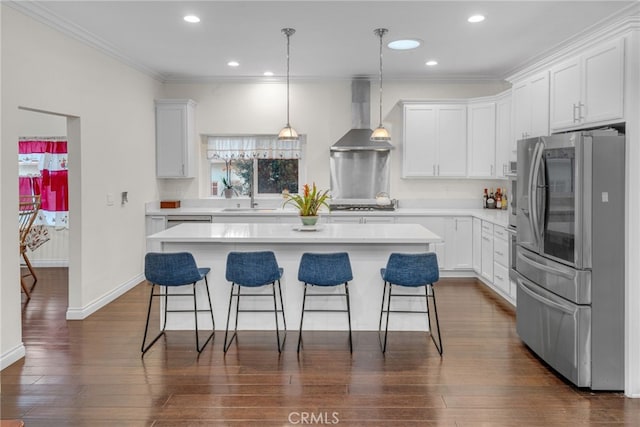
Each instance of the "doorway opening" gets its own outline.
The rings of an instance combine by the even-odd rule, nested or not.
[[[79,277],[80,263],[80,228],[81,222],[79,173],[80,169],[80,118],[76,116],[20,106],[18,116],[19,120],[20,152],[25,153],[32,151],[31,146],[36,146],[40,140],[47,144],[59,144],[62,140],[67,149],[47,150],[61,153],[47,153],[42,156],[35,154],[19,155],[19,169],[21,193],[26,192],[30,189],[34,192],[47,192],[46,186],[50,186],[56,173],[63,169],[68,172],[67,195],[63,202],[56,209],[54,199],[62,200],[61,194],[56,195],[56,190],[62,191],[52,186],[53,192],[43,196],[49,198],[39,216],[49,233],[49,240],[28,254],[36,272],[40,271],[39,279],[33,290],[36,294],[40,293],[37,304],[28,300],[23,296],[23,316],[38,312],[42,314],[49,292],[56,292],[56,301],[67,301],[64,310],[69,318],[69,308],[81,300],[81,289]],[[56,287],[52,289],[46,289],[46,279],[55,277]],[[67,294],[61,299],[60,292]],[[55,312],[61,311],[59,306]]]

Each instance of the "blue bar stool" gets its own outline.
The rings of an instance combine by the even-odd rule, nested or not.
[[[279,354],[286,339],[286,326],[280,280],[284,270],[278,266],[274,252],[268,251],[259,251],[257,252],[230,252],[227,257],[226,270],[226,279],[232,283],[230,295],[225,338],[224,352],[226,353],[230,345],[237,336],[238,312],[275,312],[276,335]],[[242,288],[256,288],[271,284],[274,308],[267,310],[239,310],[239,302]],[[236,297],[235,320],[235,326],[233,334],[227,343],[233,298]],[[281,344],[280,337],[280,330],[278,320],[278,312],[282,317],[285,334]],[[264,297],[271,297],[267,294],[245,293],[241,296]],[[278,308],[276,293],[276,281],[280,300],[280,308]]]
[[[177,253],[146,253],[145,258],[145,278],[152,285],[151,290],[144,335],[141,349],[143,356],[149,349],[165,332],[167,317],[167,313],[176,312],[193,312],[195,317],[196,348],[199,354],[215,335],[215,324],[207,278],[210,268],[198,268],[192,254],[187,252]],[[164,319],[161,332],[145,347],[147,337],[153,297],[164,297]],[[212,324],[212,331],[201,347],[199,341],[198,312],[210,312]],[[168,300],[169,296],[174,297],[193,296],[194,310],[168,310]],[[209,309],[198,309],[196,290],[196,283],[204,279]],[[192,293],[169,294],[169,288],[182,286],[192,285]],[[155,286],[165,287],[164,293],[154,293]]]
[[[386,351],[389,317],[389,313],[427,313],[430,335],[440,355],[442,355],[443,350],[436,305],[436,301],[433,284],[439,280],[439,271],[436,253],[403,254],[399,253],[392,253],[388,260],[386,268],[381,268],[381,275],[384,282],[384,287],[380,317],[379,335],[381,331],[383,314],[386,313],[386,322],[382,352]],[[392,291],[393,285],[404,287],[425,287],[426,311],[390,310]],[[429,298],[433,299],[433,308],[438,338],[438,343],[434,338],[429,306]],[[418,297],[423,298],[419,294],[394,294],[393,297]],[[385,311],[385,296],[387,301]]]
[[[301,258],[298,274],[298,280],[304,283],[304,293],[297,350],[299,353],[301,346],[303,321],[305,312],[347,312],[349,330],[349,343],[351,353],[352,351],[352,338],[350,308],[348,285],[348,281],[353,279],[352,271],[349,256],[345,251],[340,253],[304,253]],[[347,310],[329,309],[306,309],[305,306],[307,297],[324,297],[327,296],[345,296]],[[322,287],[332,287],[341,285],[344,284],[345,289],[345,293],[307,293],[308,285]]]

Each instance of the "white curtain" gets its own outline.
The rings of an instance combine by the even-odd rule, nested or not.
[[[293,142],[289,141],[278,141],[277,135],[249,135],[245,136],[208,136],[207,159],[217,159],[227,160],[240,159],[297,159],[301,158],[301,146],[304,136],[301,136],[300,141]]]

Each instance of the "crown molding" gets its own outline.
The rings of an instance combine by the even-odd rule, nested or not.
[[[504,76],[504,80],[511,82],[517,81],[529,75],[536,73],[565,58],[579,54],[601,42],[623,36],[631,31],[640,30],[640,2],[635,2],[617,13],[595,24],[576,34],[563,42],[532,58],[525,63],[513,69]]]
[[[114,46],[81,27],[59,16],[41,4],[28,1],[9,0],[1,2],[33,19],[54,29],[119,61],[161,82],[165,80],[163,75],[135,60],[134,58],[124,55]]]

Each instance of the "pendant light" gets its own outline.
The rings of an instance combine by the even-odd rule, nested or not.
[[[382,123],[382,97],[383,93],[382,78],[382,71],[383,65],[382,61],[383,37],[388,31],[387,29],[383,28],[379,28],[374,30],[374,34],[379,37],[380,42],[379,65],[379,80],[380,84],[379,89],[379,115],[380,119],[378,127],[373,131],[371,135],[370,140],[374,142],[390,142],[391,138],[389,133]]]
[[[278,136],[278,140],[283,141],[298,141],[299,137],[297,131],[291,127],[289,119],[290,111],[289,90],[290,84],[289,85],[290,75],[290,69],[289,65],[290,59],[290,37],[295,33],[295,29],[291,28],[284,28],[280,31],[287,37],[287,82],[286,80],[287,88],[287,117],[286,126],[280,131]]]

